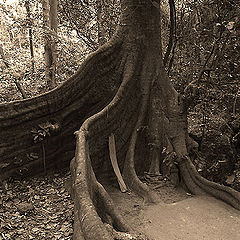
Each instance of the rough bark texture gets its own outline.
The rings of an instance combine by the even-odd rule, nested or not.
[[[56,0],[44,0],[42,1],[43,13],[43,18],[45,33],[45,42],[44,51],[45,57],[45,75],[47,83],[50,89],[53,89],[56,85],[55,73],[56,71],[56,61],[57,57],[56,52],[56,47],[57,27],[58,23],[57,18],[57,11],[58,1]]]
[[[104,1],[102,0],[98,0],[96,4],[97,4],[97,18],[98,34],[98,44],[99,46],[103,45],[106,41],[106,34],[105,30],[103,26],[103,11],[102,13],[103,9]]]
[[[185,185],[189,191],[195,194],[210,194],[227,202],[236,208],[240,210],[240,194],[233,190],[208,181],[200,176],[193,166],[188,157],[186,142],[188,137],[186,126],[187,128],[186,110],[182,99],[172,86],[164,70],[161,51],[159,47],[160,38],[158,10],[153,5],[143,1],[123,1],[122,5],[125,10],[122,19],[122,24],[124,31],[124,35],[129,37],[123,39],[123,48],[126,53],[128,49],[132,49],[128,54],[123,75],[123,81],[117,93],[111,102],[102,111],[88,119],[82,126],[77,134],[80,140],[85,142],[89,139],[90,154],[83,159],[75,157],[75,164],[90,160],[95,163],[93,153],[95,147],[91,149],[91,139],[94,138],[94,145],[96,146],[96,136],[99,130],[108,136],[114,132],[115,138],[120,140],[127,133],[132,132],[132,134],[124,144],[129,146],[126,149],[122,147],[121,141],[117,145],[120,167],[124,166],[123,173],[126,182],[129,188],[137,192],[149,201],[156,201],[156,197],[140,181],[137,177],[134,164],[138,164],[140,154],[136,155],[138,133],[144,122],[147,112],[147,107],[151,108],[148,118],[151,143],[154,147],[161,148],[161,141],[159,134],[163,133],[163,129],[162,124],[165,123],[165,131],[177,155],[178,166],[181,176],[181,183]],[[89,232],[83,233],[84,239],[98,239],[99,234],[105,239],[114,239],[102,232],[96,228],[103,222],[107,222],[106,217],[99,214],[97,206],[93,200],[97,198],[91,197],[94,207],[94,214],[98,213],[98,215],[101,219],[100,223],[95,221],[95,230],[96,236],[88,236]],[[130,128],[126,130],[126,125],[119,124],[116,129],[113,124],[114,119],[118,119],[118,122],[124,122],[124,119],[128,119],[127,123]],[[92,183],[86,176],[83,182]],[[80,207],[84,205],[79,201],[74,202]],[[103,207],[105,214],[108,212],[108,207]],[[85,190],[91,193],[91,186]],[[78,147],[88,148],[79,143]],[[101,142],[107,141],[107,138],[102,138]],[[79,177],[74,177],[75,184]],[[83,231],[85,224],[80,224]],[[117,230],[124,230],[119,228],[113,225]],[[110,162],[107,158],[103,163]],[[147,37],[151,39],[151,42],[147,41]],[[76,166],[74,169],[83,169]],[[125,159],[121,156],[127,154]],[[159,123],[159,118],[164,121]],[[134,96],[136,90],[138,95]],[[134,122],[130,117],[134,117]],[[110,223],[113,222],[110,217]],[[81,214],[78,219],[82,218]],[[151,14],[152,18],[148,18]],[[84,131],[85,135],[81,132]]]
[[[34,72],[34,56],[33,39],[32,27],[31,10],[31,5],[29,1],[27,0],[25,2],[25,6],[27,14],[27,21],[29,36],[29,42],[30,52],[32,64],[32,72]]]
[[[123,65],[121,46],[122,42],[116,37],[111,44],[111,42],[93,54],[89,56],[85,63],[81,66],[78,72],[62,85],[54,90],[35,98],[18,101],[0,105],[0,148],[1,164],[0,175],[3,180],[10,175],[29,175],[43,172],[43,161],[42,142],[45,147],[46,165],[47,169],[54,167],[58,167],[66,166],[74,155],[75,145],[74,131],[78,130],[86,118],[99,111],[110,101],[118,89],[122,77]],[[37,142],[34,141],[34,134],[32,131],[41,131],[41,126],[45,126],[46,130],[50,128],[50,136],[46,136],[43,141]],[[96,169],[100,167],[98,163]]]
[[[46,156],[45,162],[47,168],[63,163],[63,159],[72,159],[74,150],[74,130],[76,137],[76,146],[75,157],[71,162],[72,188],[75,210],[74,239],[96,240],[107,239],[137,239],[147,239],[133,234],[123,236],[121,232],[132,232],[114,207],[112,201],[100,183],[103,178],[110,178],[114,175],[109,155],[108,144],[109,135],[114,134],[115,138],[118,163],[128,188],[134,190],[148,201],[155,202],[158,198],[138,179],[135,168],[142,172],[143,166],[150,165],[152,160],[156,161],[156,155],[150,152],[160,150],[162,146],[161,135],[166,134],[177,156],[176,163],[181,175],[181,182],[191,192],[195,194],[210,194],[229,203],[236,208],[240,210],[240,193],[228,188],[208,181],[200,176],[193,166],[188,156],[187,147],[187,122],[185,105],[183,99],[172,86],[164,69],[161,48],[160,19],[157,1],[133,0],[122,0],[122,6],[123,12],[119,29],[111,41],[104,45],[89,57],[74,76],[57,89],[33,99],[15,102],[8,104],[0,105],[0,129],[2,133],[0,137],[0,148],[1,162],[6,167],[1,170],[1,174],[6,177],[10,174],[17,173],[16,162],[20,162],[20,171],[25,167],[29,171],[42,165],[42,155]],[[144,142],[144,133],[140,130],[147,124],[149,133],[149,140]],[[46,152],[42,153],[42,143]],[[121,238],[113,237],[113,232]],[[154,147],[149,149],[149,144]]]

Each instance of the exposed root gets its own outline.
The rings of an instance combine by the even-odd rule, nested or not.
[[[92,169],[88,149],[88,144],[86,140],[86,134],[82,131],[78,131],[77,142],[76,156],[71,162],[71,167],[73,194],[74,201],[75,207],[74,239],[95,240],[112,240],[111,236],[103,223],[107,223],[113,225],[117,230],[122,231],[131,231],[130,227],[126,224],[118,212],[114,207],[113,203],[110,197],[100,183],[96,181],[95,175]]]
[[[145,201],[152,203],[158,202],[158,198],[156,194],[150,190],[148,186],[141,182],[136,173],[134,163],[136,143],[137,143],[138,132],[142,125],[147,112],[147,108],[149,101],[150,87],[152,83],[153,79],[152,78],[152,74],[154,74],[154,68],[149,68],[148,61],[149,55],[147,55],[143,62],[142,78],[141,82],[141,95],[142,93],[141,105],[136,125],[133,131],[125,161],[124,166],[123,176],[126,183],[129,188],[134,191],[139,195],[143,197]]]
[[[130,189],[134,191],[139,195],[143,197],[145,201],[155,203],[153,202],[157,202],[157,196],[152,192],[150,190],[148,186],[142,182],[141,182],[136,173],[134,164],[135,150],[137,139],[138,133],[138,129],[141,127],[146,109],[147,104],[143,102],[140,111],[139,115],[138,120],[134,129],[132,135],[129,145],[124,165],[123,176],[124,180],[128,187]]]
[[[115,230],[114,229],[111,225],[105,224],[107,225],[105,225],[107,229],[110,233],[114,240],[151,240],[148,237],[142,234],[131,233],[127,233],[119,232]]]
[[[104,59],[107,59],[111,56],[116,52],[120,52],[118,48],[121,48],[122,42],[119,38],[114,38],[113,40],[104,45],[94,53],[90,54],[84,63],[82,64],[77,72],[60,86],[48,92],[33,98],[29,99],[21,100],[8,103],[0,104],[0,110],[1,114],[0,119],[0,127],[12,126],[14,122],[17,125],[28,120],[33,120],[37,116],[36,112],[41,115],[42,108],[44,108],[51,112],[60,110],[63,107],[62,104],[68,105],[70,100],[76,95],[82,92],[82,90],[86,89],[90,83],[94,83],[96,79],[89,78],[89,75],[95,73],[94,69],[99,65],[99,61],[105,63]],[[74,92],[73,96],[69,95],[66,96],[66,92],[72,93]],[[50,107],[54,104],[54,108]],[[63,100],[62,97],[67,98]],[[80,91],[76,91],[78,88]]]
[[[4,104],[0,104],[0,162],[5,162],[9,163],[7,168],[0,169],[1,180],[12,176],[30,176],[34,174],[39,174],[43,169],[39,167],[42,162],[46,162],[45,168],[47,170],[53,167],[59,166],[64,162],[66,167],[74,154],[64,154],[71,151],[74,153],[74,143],[73,132],[79,129],[79,126],[90,116],[102,110],[112,99],[121,83],[124,70],[124,65],[126,58],[126,54],[122,48],[122,39],[119,34],[116,37],[98,50],[89,56],[77,72],[68,80],[54,90],[33,98]],[[31,131],[37,127],[38,125],[51,120],[58,122],[61,127],[61,131],[56,134],[47,135],[46,144],[44,144],[46,155],[42,155],[42,148],[41,143],[33,144],[33,137]],[[37,159],[29,160],[27,156],[33,153],[36,155]],[[21,160],[20,164],[15,164],[16,160]]]
[[[133,230],[128,226],[118,211],[115,207],[113,202],[111,198],[102,185],[98,182],[96,182],[97,184],[97,188],[95,193],[97,197],[95,198],[100,200],[99,203],[100,203],[99,208],[104,209],[106,214],[108,214],[112,221],[112,226],[119,231],[125,232],[129,232]]]
[[[102,133],[102,136],[107,134],[114,133],[112,122],[115,118],[114,116],[119,116],[125,105],[125,100],[128,99],[132,84],[136,81],[133,77],[135,72],[135,65],[137,58],[130,56],[125,71],[123,81],[117,93],[111,102],[101,111],[87,119],[76,134],[77,138],[75,159],[72,160],[71,165],[71,170],[73,178],[72,184],[73,188],[76,220],[75,225],[79,223],[81,227],[76,229],[74,236],[81,234],[85,240],[118,239],[113,237],[106,227],[107,224],[113,227],[115,232],[129,232],[132,230],[122,218],[120,214],[115,207],[110,197],[101,184],[97,181],[91,165],[92,161],[90,158],[89,141],[95,136],[100,133],[106,128],[109,129]],[[142,184],[135,174],[137,181]],[[128,112],[130,115],[132,112]],[[121,235],[124,233],[118,233]]]
[[[147,185],[142,182],[141,182],[136,173],[134,165],[134,156],[135,148],[137,137],[137,129],[134,129],[134,131],[131,138],[128,151],[126,156],[124,168],[123,175],[124,180],[128,187],[128,188],[132,190],[142,197],[143,197],[145,201],[152,203],[156,203],[158,198],[157,197],[154,192],[151,192],[151,191]],[[139,125],[138,123],[137,126]]]
[[[185,184],[191,193],[196,194],[207,194],[217,198],[231,205],[235,208],[239,210],[240,210],[240,193],[229,187],[212,182],[206,179],[199,174],[195,168],[191,161],[187,156],[179,165],[182,177]]]
[[[77,209],[75,205],[74,208],[74,228],[73,239],[76,240],[85,240],[84,236],[83,235],[82,228],[81,230],[81,225],[79,220],[78,215],[79,214]]]
[[[169,122],[166,127],[167,131],[168,137],[173,147],[173,151],[177,154],[178,159],[177,160],[182,182],[192,194],[201,195],[207,194],[211,196],[215,197],[231,205],[236,209],[240,210],[240,193],[229,187],[218,184],[210,181],[206,179],[199,174],[188,156],[187,145],[192,145],[189,147],[195,148],[198,146],[194,143],[189,141],[189,137],[187,131],[187,125],[186,110],[184,110],[184,106],[183,102],[179,96],[174,91],[169,102],[169,116]]]
[[[192,178],[190,173],[189,172],[187,167],[185,166],[187,165],[185,161],[184,160],[179,163],[179,167],[182,180],[182,182],[192,194],[199,195],[204,195],[205,193],[200,187],[196,185]]]

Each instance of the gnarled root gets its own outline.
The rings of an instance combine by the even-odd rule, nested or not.
[[[129,145],[129,149],[126,156],[123,174],[124,180],[128,187],[130,189],[137,193],[139,196],[143,197],[146,202],[154,203],[158,202],[157,197],[155,193],[150,191],[149,187],[142,182],[141,182],[136,173],[134,165],[134,152],[136,143],[137,135],[137,130],[136,128],[133,134]]]
[[[135,192],[140,196],[144,198],[144,201],[151,203],[157,203],[158,201],[157,195],[149,189],[149,187],[140,180],[136,174],[134,167],[128,167],[130,168],[125,168],[127,169],[124,173],[124,179],[129,189],[133,190]]]
[[[71,162],[72,186],[75,209],[74,210],[75,214],[74,233],[74,239],[85,240],[113,240],[108,230],[103,223],[111,224],[117,231],[129,232],[131,229],[124,221],[114,206],[113,201],[100,183],[96,180],[94,172],[93,172],[89,156],[88,144],[86,140],[84,131],[81,130],[78,134],[76,154],[75,158]]]
[[[229,187],[218,184],[210,181],[201,176],[197,171],[194,166],[189,157],[184,157],[179,164],[180,172],[184,183],[190,192],[194,194],[207,194],[217,198],[231,205],[235,208],[239,210],[240,210],[240,193]]]
[[[114,230],[112,226],[107,224],[105,224],[106,227],[111,234],[113,238],[113,239],[126,240],[148,240],[150,239],[146,236],[142,234],[130,233],[116,232],[118,231]]]
[[[124,167],[123,175],[125,182],[129,188],[135,192],[139,195],[144,198],[144,200],[151,203],[155,203],[158,202],[156,194],[150,190],[148,186],[141,182],[136,173],[134,164],[135,150],[137,141],[138,133],[139,130],[143,123],[143,122],[148,104],[149,94],[149,86],[150,85],[146,84],[143,89],[143,96],[141,102],[141,106],[137,122],[132,134],[125,160]]]

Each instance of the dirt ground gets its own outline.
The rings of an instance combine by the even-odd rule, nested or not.
[[[143,199],[131,192],[121,193],[117,184],[105,186],[124,218],[131,225],[133,229],[146,235],[152,240],[240,240],[240,212],[222,202],[210,197],[195,197],[180,189],[176,189],[169,181],[162,180],[155,183],[148,183],[150,187],[156,191],[159,195],[160,203],[156,205],[150,205],[144,202]],[[59,239],[63,240],[72,239],[73,227],[73,203],[66,189],[66,184],[69,180],[70,175],[69,171],[32,178],[21,181],[15,180],[8,181],[7,186],[7,191],[0,190],[0,240],[24,240],[33,239],[52,240]]]
[[[154,204],[151,205],[144,203],[144,201],[133,193],[120,193],[119,190],[112,188],[110,194],[124,217],[135,230],[143,233],[153,240],[240,240],[240,212],[223,202],[213,198],[205,196],[197,197],[183,191],[183,190],[174,188],[169,181],[166,182],[161,182],[150,187],[157,188],[156,190],[160,199],[160,203],[156,205]]]
[[[156,240],[168,239],[169,240],[212,240],[240,240],[240,215],[237,211],[225,204],[213,198],[207,197],[193,197],[193,198],[184,200],[173,204],[160,204],[148,207],[143,210],[143,214],[145,223],[142,229],[148,236]]]
[[[73,229],[73,202],[70,197],[70,196],[65,187],[65,182],[69,179],[70,175],[69,171],[64,171],[57,173],[52,173],[45,176],[39,176],[23,180],[9,179],[6,184],[6,192],[0,186],[0,240],[27,240],[31,239],[36,240],[55,240],[59,239],[64,240],[68,240],[72,239]]]

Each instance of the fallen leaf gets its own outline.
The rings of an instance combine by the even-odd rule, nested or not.
[[[235,179],[235,175],[234,174],[232,175],[227,177],[226,183],[228,184],[232,184],[233,183]]]

